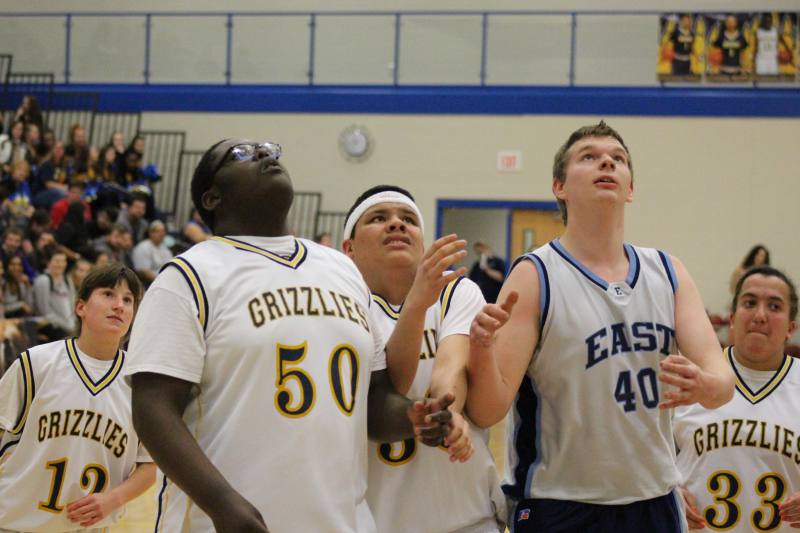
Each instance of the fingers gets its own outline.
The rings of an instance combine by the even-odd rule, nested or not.
[[[505,301],[501,304],[501,308],[510,315],[513,308],[517,301],[518,301],[519,295],[516,291],[511,291],[506,297]]]
[[[443,444],[444,440],[449,434],[452,428],[453,413],[448,408],[453,402],[456,399],[452,393],[448,393],[441,397],[436,399],[426,399],[424,405],[424,412],[428,413],[424,417],[421,423],[419,422],[414,423],[414,431],[416,436],[425,444],[431,446],[438,446]],[[415,402],[412,408],[418,413],[416,404],[421,402]]]
[[[67,517],[71,522],[80,524],[83,527],[91,526],[99,521],[103,518],[102,512],[99,504],[92,495],[75,502],[67,506]]]
[[[451,462],[465,462],[472,456],[474,449],[471,443],[471,437],[468,423],[461,414],[455,413],[450,434],[446,437],[444,445],[448,450]]]
[[[800,493],[795,493],[780,504],[779,509],[781,520],[785,522],[789,522],[792,527],[796,527],[792,524],[796,523],[800,524]]]

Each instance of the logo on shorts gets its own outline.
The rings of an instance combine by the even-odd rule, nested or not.
[[[530,515],[530,509],[523,509],[519,511],[517,521],[521,521],[529,519]]]

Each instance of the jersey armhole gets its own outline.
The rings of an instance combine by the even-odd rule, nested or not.
[[[673,294],[675,294],[678,288],[678,282],[676,274],[671,260],[669,254],[666,253],[658,249],[658,254],[663,265],[672,289]]]
[[[541,336],[544,331],[545,325],[548,317],[550,302],[550,295],[549,276],[546,268],[543,262],[538,256],[533,253],[527,253],[515,260],[510,270],[513,270],[521,261],[526,260],[530,261],[535,264],[539,281],[539,308],[540,312],[539,329],[539,345],[542,341]]]
[[[449,282],[441,292],[439,297],[441,312],[440,321],[443,321],[449,310],[453,295],[457,287],[464,278],[462,275],[457,278]]]
[[[29,352],[26,350],[20,354],[20,369],[23,379],[23,393],[24,397],[22,409],[19,416],[10,433],[14,435],[21,433],[24,428],[35,394],[35,384]]]
[[[197,272],[191,264],[187,260],[182,257],[176,257],[167,263],[161,268],[160,273],[169,267],[175,267],[182,275],[188,284],[198,310],[198,319],[204,332],[206,331],[208,318],[208,299],[204,288]]]

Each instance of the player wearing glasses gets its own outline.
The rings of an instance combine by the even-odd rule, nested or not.
[[[134,420],[145,446],[166,476],[159,479],[157,531],[258,531],[371,532],[376,528],[365,499],[368,420],[370,437],[394,442],[420,432],[428,444],[439,445],[450,428],[450,414],[446,409],[453,396],[414,404],[394,391],[387,376],[383,337],[369,320],[370,292],[353,263],[339,252],[288,234],[286,218],[293,199],[293,185],[285,168],[278,161],[280,146],[271,143],[257,144],[240,140],[223,140],[204,152],[191,181],[194,205],[215,236],[193,247],[165,267],[147,293],[132,335],[129,374],[132,383]],[[419,357],[416,348],[391,352],[392,360]]]

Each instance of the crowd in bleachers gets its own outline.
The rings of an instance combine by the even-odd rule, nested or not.
[[[150,283],[161,266],[175,254],[193,243],[209,237],[201,221],[190,221],[185,234],[168,235],[164,216],[153,202],[153,188],[160,179],[157,166],[145,164],[145,139],[139,136],[129,139],[116,131],[103,146],[91,146],[85,125],[73,124],[66,139],[59,139],[47,126],[35,96],[25,96],[17,110],[4,125],[0,119],[0,302],[0,376],[5,368],[6,360],[32,344],[63,338],[74,333],[74,301],[76,288],[91,267],[113,261],[122,262],[135,270],[145,283]]]

